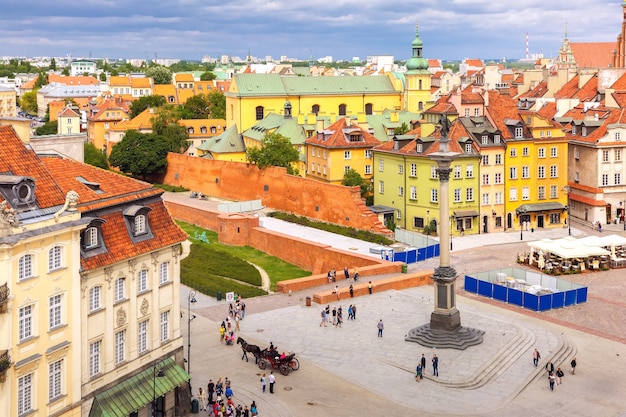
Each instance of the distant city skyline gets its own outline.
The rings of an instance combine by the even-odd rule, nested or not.
[[[514,3],[485,0],[442,0],[436,3],[424,0],[401,0],[391,3],[380,0],[357,1],[351,0],[329,1],[325,0],[291,1],[232,0],[224,2],[212,0],[155,0],[151,3],[90,0],[75,3],[65,0],[49,3],[22,0],[5,9],[0,17],[0,56],[36,56],[155,59],[175,58],[187,60],[200,60],[206,55],[216,58],[222,55],[246,57],[248,53],[261,59],[271,55],[276,60],[283,56],[303,60],[332,56],[334,60],[364,59],[371,55],[393,55],[395,59],[404,60],[410,57],[416,22],[424,45],[424,57],[451,60],[471,58],[516,60],[525,57],[527,32],[529,36],[529,53],[556,57],[567,27],[568,36],[571,42],[615,42],[622,19],[622,1],[614,0],[520,0]]]

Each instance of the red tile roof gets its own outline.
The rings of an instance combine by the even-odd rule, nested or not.
[[[610,88],[615,90],[616,91],[626,91],[626,72],[620,76],[611,86]]]
[[[48,83],[56,83],[66,85],[99,85],[101,81],[91,76],[66,76],[60,75],[53,73],[48,73]]]
[[[450,95],[446,95],[441,97],[440,97],[434,105],[428,109],[425,113],[432,113],[443,114],[441,113],[450,114],[458,114],[458,110],[456,109],[455,105],[449,102]]]
[[[474,67],[483,67],[484,65],[484,64],[481,59],[465,59],[464,62],[466,65]]]
[[[507,119],[522,122],[522,120],[516,105],[512,98],[510,96],[502,94],[494,90],[488,90],[487,93],[489,94],[488,98],[489,104],[486,110],[486,112],[494,125],[501,133],[502,139],[512,139],[513,137],[511,131],[505,122]],[[528,138],[530,135],[525,126],[524,129],[524,137]]]
[[[328,148],[370,148],[379,145],[381,142],[368,132],[357,124],[353,124],[346,118],[342,118],[337,121],[322,131],[318,131],[318,134],[313,136],[305,141],[306,144],[310,144]],[[354,130],[359,131],[363,140],[352,142],[349,139],[349,132]]]
[[[581,103],[573,109],[567,112],[564,116],[567,117],[571,117],[575,120],[588,120],[590,115],[598,115],[598,120],[603,121],[602,125],[596,128],[586,136],[578,135],[567,135],[568,139],[589,143],[596,143],[607,134],[607,125],[616,123],[625,124],[626,122],[626,109],[610,109],[603,106],[599,106],[585,111],[584,105]],[[611,146],[611,143],[602,143],[605,145]]]
[[[610,67],[612,64],[613,50],[616,46],[615,42],[584,42],[578,43],[574,42],[570,42],[570,46],[574,56],[577,67],[582,68],[589,68],[593,67],[606,68]]]
[[[538,83],[535,87],[526,93],[520,95],[519,98],[538,98],[542,97],[546,94],[548,90],[546,81],[541,81],[543,82]]]
[[[536,112],[539,116],[551,122],[552,125],[559,124],[552,120],[554,117],[557,111],[556,103],[554,102],[544,102],[543,104]]]
[[[476,103],[483,104],[484,100],[482,96],[478,93],[474,91],[474,86],[470,85],[461,91],[461,104],[472,104]]]
[[[555,99],[565,99],[572,98],[574,94],[578,91],[578,79],[580,78],[576,74],[572,79],[564,84],[555,94]]]

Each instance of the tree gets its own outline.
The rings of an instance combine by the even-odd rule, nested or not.
[[[62,74],[62,75],[67,76],[71,75],[70,74],[70,67],[67,66],[63,69]]]
[[[226,103],[225,96],[222,92],[218,91],[214,91],[209,94],[209,118],[214,119],[226,119]]]
[[[180,115],[182,119],[207,119],[210,111],[210,107],[209,96],[204,94],[199,94],[188,98],[186,102],[180,107]]]
[[[257,164],[260,169],[270,166],[277,166],[286,168],[289,174],[296,174],[299,172],[292,167],[299,159],[299,152],[294,148],[289,139],[276,132],[271,134],[266,134],[263,139],[260,147],[252,147],[247,150],[247,158],[249,162]]]
[[[118,167],[121,171],[143,179],[155,173],[163,173],[167,165],[167,161],[166,157],[168,152],[167,145],[163,139],[154,134],[144,134],[134,130],[128,130],[121,142],[114,145],[109,159],[111,166]]]
[[[37,114],[38,107],[37,102],[37,91],[31,91],[23,94],[20,100],[20,106],[22,110],[30,114]]]
[[[395,128],[394,131],[394,135],[402,135],[406,134],[410,130],[406,122],[403,122],[401,126]]]
[[[202,73],[200,77],[200,80],[203,81],[211,81],[215,79],[216,79],[216,75],[212,72],[211,71],[207,71],[203,73]]]
[[[99,80],[103,82],[106,82],[107,78],[107,76],[106,72],[102,71],[104,72],[101,72],[99,76]]]
[[[50,66],[50,70],[55,71],[57,70],[57,66],[55,58],[53,57],[51,60]]]
[[[160,106],[152,120],[153,132],[164,140],[170,152],[181,153],[185,152],[189,146],[188,138],[189,138],[186,128],[178,123],[180,111],[176,107],[169,105]]]
[[[35,134],[38,136],[47,135],[53,135],[58,133],[58,121],[53,121],[51,122],[47,122],[43,125],[39,127],[35,130]]]
[[[133,101],[130,105],[130,116],[132,119],[148,108],[156,108],[166,104],[166,99],[162,96],[150,95],[148,96],[143,96],[138,99]]]
[[[145,72],[146,77],[150,77],[154,79],[154,84],[171,84],[172,80],[172,72],[168,68],[161,66],[153,66],[148,68]]]
[[[347,186],[359,186],[361,190],[361,197],[365,198],[370,190],[370,186],[368,182],[363,179],[362,176],[354,169],[352,168],[345,172],[342,182],[342,185]]]
[[[84,147],[84,162],[87,164],[98,167],[104,169],[109,169],[107,158],[106,154],[98,149],[91,143],[85,142]]]

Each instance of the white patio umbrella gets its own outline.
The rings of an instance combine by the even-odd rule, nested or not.
[[[615,259],[616,257],[616,247],[614,242],[612,242],[610,248],[611,254],[611,258]]]
[[[529,265],[532,266],[533,260],[534,251],[534,247],[531,246],[530,251],[529,261]]]
[[[543,269],[545,266],[545,262],[544,255],[542,250],[539,250],[539,254],[538,265],[539,269]]]

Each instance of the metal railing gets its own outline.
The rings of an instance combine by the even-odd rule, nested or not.
[[[7,302],[9,297],[10,291],[8,287],[8,283],[6,283],[0,286],[0,306]]]
[[[4,374],[12,365],[10,356],[6,350],[0,353],[0,374]]]

